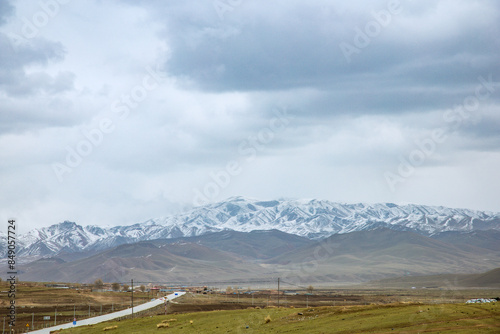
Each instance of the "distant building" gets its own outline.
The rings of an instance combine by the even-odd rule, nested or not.
[[[52,283],[50,284],[45,284],[46,287],[56,288],[65,289],[69,289],[69,288],[66,284],[62,284]]]
[[[290,296],[294,295],[298,295],[300,294],[296,291],[288,290],[289,291],[284,291],[283,294],[286,295],[290,295]]]

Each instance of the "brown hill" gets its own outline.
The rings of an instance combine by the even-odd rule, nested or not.
[[[248,259],[268,259],[274,257],[279,254],[291,252],[301,247],[316,243],[309,239],[276,230],[272,230],[244,232],[231,231],[226,231],[206,234],[201,236],[171,239],[164,239],[155,241],[155,243],[181,243],[185,242],[192,243],[197,243],[206,247],[232,253],[238,257],[242,257]]]
[[[106,282],[118,282],[127,281],[133,278],[138,281],[166,282],[170,281],[183,282],[198,281],[209,281],[218,280],[222,278],[231,279],[250,276],[255,277],[264,271],[258,264],[244,263],[230,254],[195,244],[171,245],[158,246],[148,242],[142,242],[137,244],[123,245],[87,258],[71,262],[64,262],[60,260],[50,260],[51,266],[47,269],[45,264],[46,260],[40,260],[22,267],[21,273],[23,280],[41,281],[92,282],[99,278]]]
[[[293,252],[283,254],[269,260],[268,262],[277,265],[295,267],[300,263],[299,269],[295,271],[305,277],[302,281],[320,279],[341,280],[355,282],[370,280],[391,276],[416,275],[426,275],[446,273],[470,273],[487,270],[500,266],[500,255],[490,250],[490,256],[485,256],[487,250],[475,247],[473,251],[464,250],[449,243],[433,239],[413,232],[395,231],[384,228],[380,228],[375,230],[355,232],[346,234],[334,235],[312,245],[308,245]],[[300,268],[315,268],[311,274],[306,270]]]
[[[477,274],[447,274],[439,275],[417,276],[412,276],[391,278],[370,282],[367,284],[372,286],[381,287],[407,288],[414,287],[420,288],[425,287],[436,287],[449,289],[458,288],[500,288],[500,267],[489,271]]]
[[[443,232],[435,235],[431,238],[449,243],[450,243],[460,248],[474,251],[479,248],[484,249],[491,251],[500,252],[500,231],[496,230],[487,230],[485,231],[459,232]]]
[[[481,274],[473,275],[467,275],[459,281],[462,286],[471,287],[491,287],[500,288],[500,268],[497,268]]]

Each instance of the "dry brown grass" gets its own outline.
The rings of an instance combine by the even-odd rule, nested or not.
[[[157,327],[158,329],[163,328],[167,328],[169,327],[169,323],[162,322],[162,323],[157,324]]]
[[[118,326],[114,325],[116,326],[110,326],[103,328],[103,332],[104,331],[114,330],[118,328]]]

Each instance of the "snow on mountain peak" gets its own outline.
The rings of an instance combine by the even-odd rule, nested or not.
[[[224,201],[195,208],[185,213],[158,218],[127,226],[104,227],[94,226],[81,226],[73,222],[65,221],[46,228],[35,229],[19,237],[20,255],[31,256],[50,256],[63,252],[76,252],[84,250],[100,250],[121,244],[153,239],[185,237],[227,230],[246,232],[275,229],[284,232],[314,239],[326,237],[331,235],[384,227],[399,230],[409,230],[428,235],[446,231],[464,231],[500,229],[500,214],[462,209],[417,205],[413,204],[399,205],[391,203],[368,204],[364,203],[346,204],[314,199],[303,199],[295,200],[285,199],[264,201],[237,196]]]

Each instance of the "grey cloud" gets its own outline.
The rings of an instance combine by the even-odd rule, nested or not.
[[[0,99],[2,106],[0,110],[0,134],[37,129],[41,127],[47,127],[73,124],[79,117],[72,112],[72,104],[59,99],[60,94],[74,89],[75,76],[72,72],[63,71],[53,75],[40,70],[36,71],[27,71],[27,67],[44,68],[63,59],[65,55],[65,50],[61,43],[49,41],[43,38],[25,39],[13,33],[7,32],[0,32],[0,91],[6,94]],[[0,6],[6,6],[7,2],[3,1]],[[8,12],[3,12],[1,7],[0,12],[6,16]],[[34,105],[29,102],[37,101]]]
[[[56,42],[52,42],[42,38],[36,38],[28,40],[19,38],[19,36],[13,35],[8,36],[6,33],[0,33],[0,41],[2,49],[2,53],[0,53],[0,60],[3,67],[20,68],[27,65],[47,65],[51,62],[56,62],[62,60],[65,54],[65,51],[61,43]]]
[[[61,44],[48,41],[44,39],[34,39],[29,42],[18,44],[5,34],[0,33],[0,48],[2,51],[0,54],[0,88],[10,95],[28,95],[42,91],[52,94],[58,92],[72,89],[74,76],[69,73],[61,73],[54,77],[44,73],[34,74],[27,74],[25,70],[25,66],[36,65],[45,66],[52,62],[60,61],[64,56],[64,50]]]
[[[493,151],[497,152],[500,151],[500,117],[491,115],[486,115],[475,121],[466,121],[460,126],[456,132],[456,136],[461,137],[460,144],[463,149],[485,151]]]
[[[438,38],[429,35],[425,38],[420,37],[413,40],[413,36],[419,28],[428,30],[426,15],[433,15],[426,12],[420,14],[420,25],[411,30],[399,27],[397,19],[377,36],[373,38],[368,46],[352,57],[352,61],[348,65],[339,47],[340,42],[353,43],[356,27],[361,27],[372,18],[368,15],[361,17],[335,13],[335,5],[329,5],[335,14],[324,17],[324,7],[301,3],[291,2],[289,6],[275,7],[262,6],[257,10],[242,6],[226,14],[228,20],[220,21],[208,7],[206,17],[188,14],[173,16],[164,10],[168,41],[172,53],[166,64],[168,71],[173,75],[193,81],[202,89],[215,91],[287,89],[302,87],[323,87],[338,83],[350,75],[369,74],[366,78],[372,82],[397,87],[412,81],[421,84],[465,84],[480,71],[499,71],[497,52],[499,24],[494,18],[498,15],[498,5],[488,2],[484,2],[495,15],[487,23],[492,27],[486,32],[480,18],[467,18],[471,21],[463,28]],[[385,75],[392,73],[392,83],[380,82],[378,75]],[[477,62],[479,69],[473,62],[479,58],[482,62]],[[386,5],[380,3],[380,9],[384,9]],[[186,9],[194,4],[187,2]]]
[[[6,133],[21,133],[25,131],[36,130],[41,128],[54,127],[66,127],[75,125],[83,121],[84,115],[75,112],[75,108],[74,104],[71,100],[60,98],[45,99],[43,98],[32,98],[28,101],[21,97],[18,99],[11,99],[4,101],[0,113],[0,135]]]
[[[0,26],[6,23],[8,18],[14,13],[14,8],[8,0],[0,0]]]
[[[12,85],[6,85],[5,90],[9,95],[29,95],[39,93],[46,93],[50,95],[72,90],[74,87],[74,83],[75,75],[70,72],[61,72],[54,76],[41,72],[25,75],[22,80]],[[20,79],[22,76],[18,76]]]

